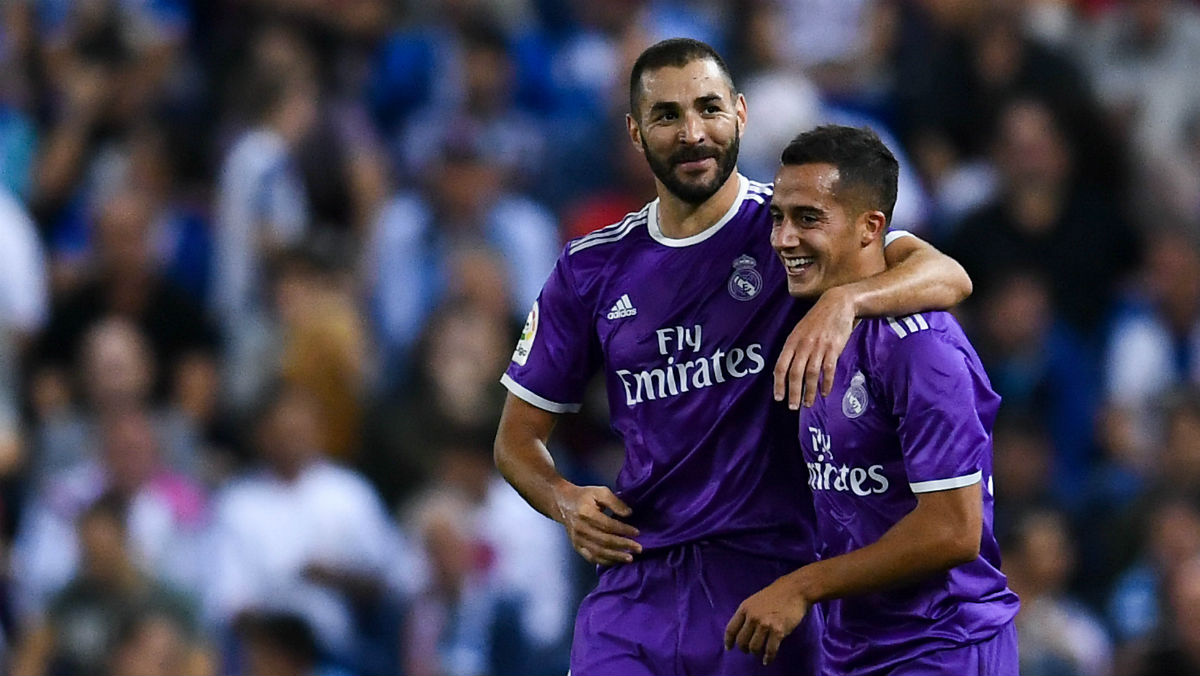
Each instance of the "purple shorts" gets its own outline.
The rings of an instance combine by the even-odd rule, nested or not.
[[[890,676],[918,676],[935,675],[958,676],[1019,676],[1019,661],[1016,625],[1010,621],[993,637],[985,641],[957,648],[935,651],[896,665],[887,672]]]
[[[822,617],[815,611],[782,643],[776,661],[764,668],[760,659],[736,649],[725,651],[723,643],[726,626],[741,602],[800,564],[753,555],[712,542],[699,542],[652,553],[632,563],[603,569],[597,586],[581,603],[575,626],[570,672],[571,676],[678,674],[788,674],[796,676],[820,673]]]

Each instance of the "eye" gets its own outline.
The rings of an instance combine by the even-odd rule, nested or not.
[[[714,104],[706,107],[704,112],[707,114],[718,114],[722,112],[722,108],[719,106]]]
[[[774,227],[781,225],[783,219],[782,212],[773,210],[769,213]]]

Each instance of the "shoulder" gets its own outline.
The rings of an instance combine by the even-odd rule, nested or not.
[[[866,319],[869,357],[882,372],[894,372],[905,363],[915,361],[925,364],[949,358],[961,358],[966,355],[974,355],[974,350],[958,322],[950,313],[942,311],[916,313],[898,317],[885,317]]]
[[[569,241],[565,250],[565,258],[581,261],[600,258],[611,258],[638,238],[630,238],[634,233],[646,231],[651,206],[655,202],[650,202],[637,211],[628,213],[624,218],[610,225]]]
[[[331,462],[322,460],[309,470],[304,480],[332,499],[359,507],[373,507],[376,501],[374,491],[364,477],[353,470]]]
[[[769,202],[773,194],[773,183],[765,183],[753,180],[748,180],[748,185],[746,195],[746,199],[765,205]]]
[[[244,133],[235,141],[228,154],[228,163],[227,167],[254,168],[261,170],[271,166],[286,155],[286,147],[282,139],[274,133],[261,129],[253,129]]]
[[[426,202],[414,192],[405,191],[392,196],[380,210],[376,220],[377,228],[381,241],[391,243],[402,242],[421,235],[428,229],[431,221],[431,210]]]

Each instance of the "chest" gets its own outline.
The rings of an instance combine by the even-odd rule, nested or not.
[[[731,368],[735,374],[749,368],[760,372],[770,351],[777,349],[782,328],[795,323],[794,303],[786,293],[782,267],[770,247],[765,230],[678,249],[655,245],[636,252],[598,288],[595,299],[595,332],[608,369],[642,371],[703,360],[725,373]]]
[[[866,467],[900,461],[897,419],[877,367],[866,359],[864,354],[853,350],[853,343],[839,361],[833,388],[828,396],[818,396],[814,406],[801,410],[798,434],[806,462],[859,467]]]

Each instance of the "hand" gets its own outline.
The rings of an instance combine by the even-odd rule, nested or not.
[[[743,651],[761,657],[763,665],[767,665],[776,658],[781,642],[799,625],[812,605],[803,595],[795,592],[787,577],[782,577],[741,603],[726,629],[724,643],[726,651],[736,646]]]
[[[642,553],[642,546],[630,538],[638,536],[639,532],[636,528],[604,513],[606,508],[621,517],[629,517],[633,511],[605,486],[576,486],[571,484],[557,495],[557,504],[563,523],[574,549],[588,561],[594,564],[612,565],[632,562],[634,553]]]
[[[802,398],[804,406],[812,406],[816,399],[817,387],[820,382],[822,394],[827,396],[832,389],[838,359],[850,337],[856,316],[853,295],[841,287],[834,287],[825,291],[794,328],[786,340],[774,370],[774,398],[782,402],[786,393],[790,410],[799,410]]]

